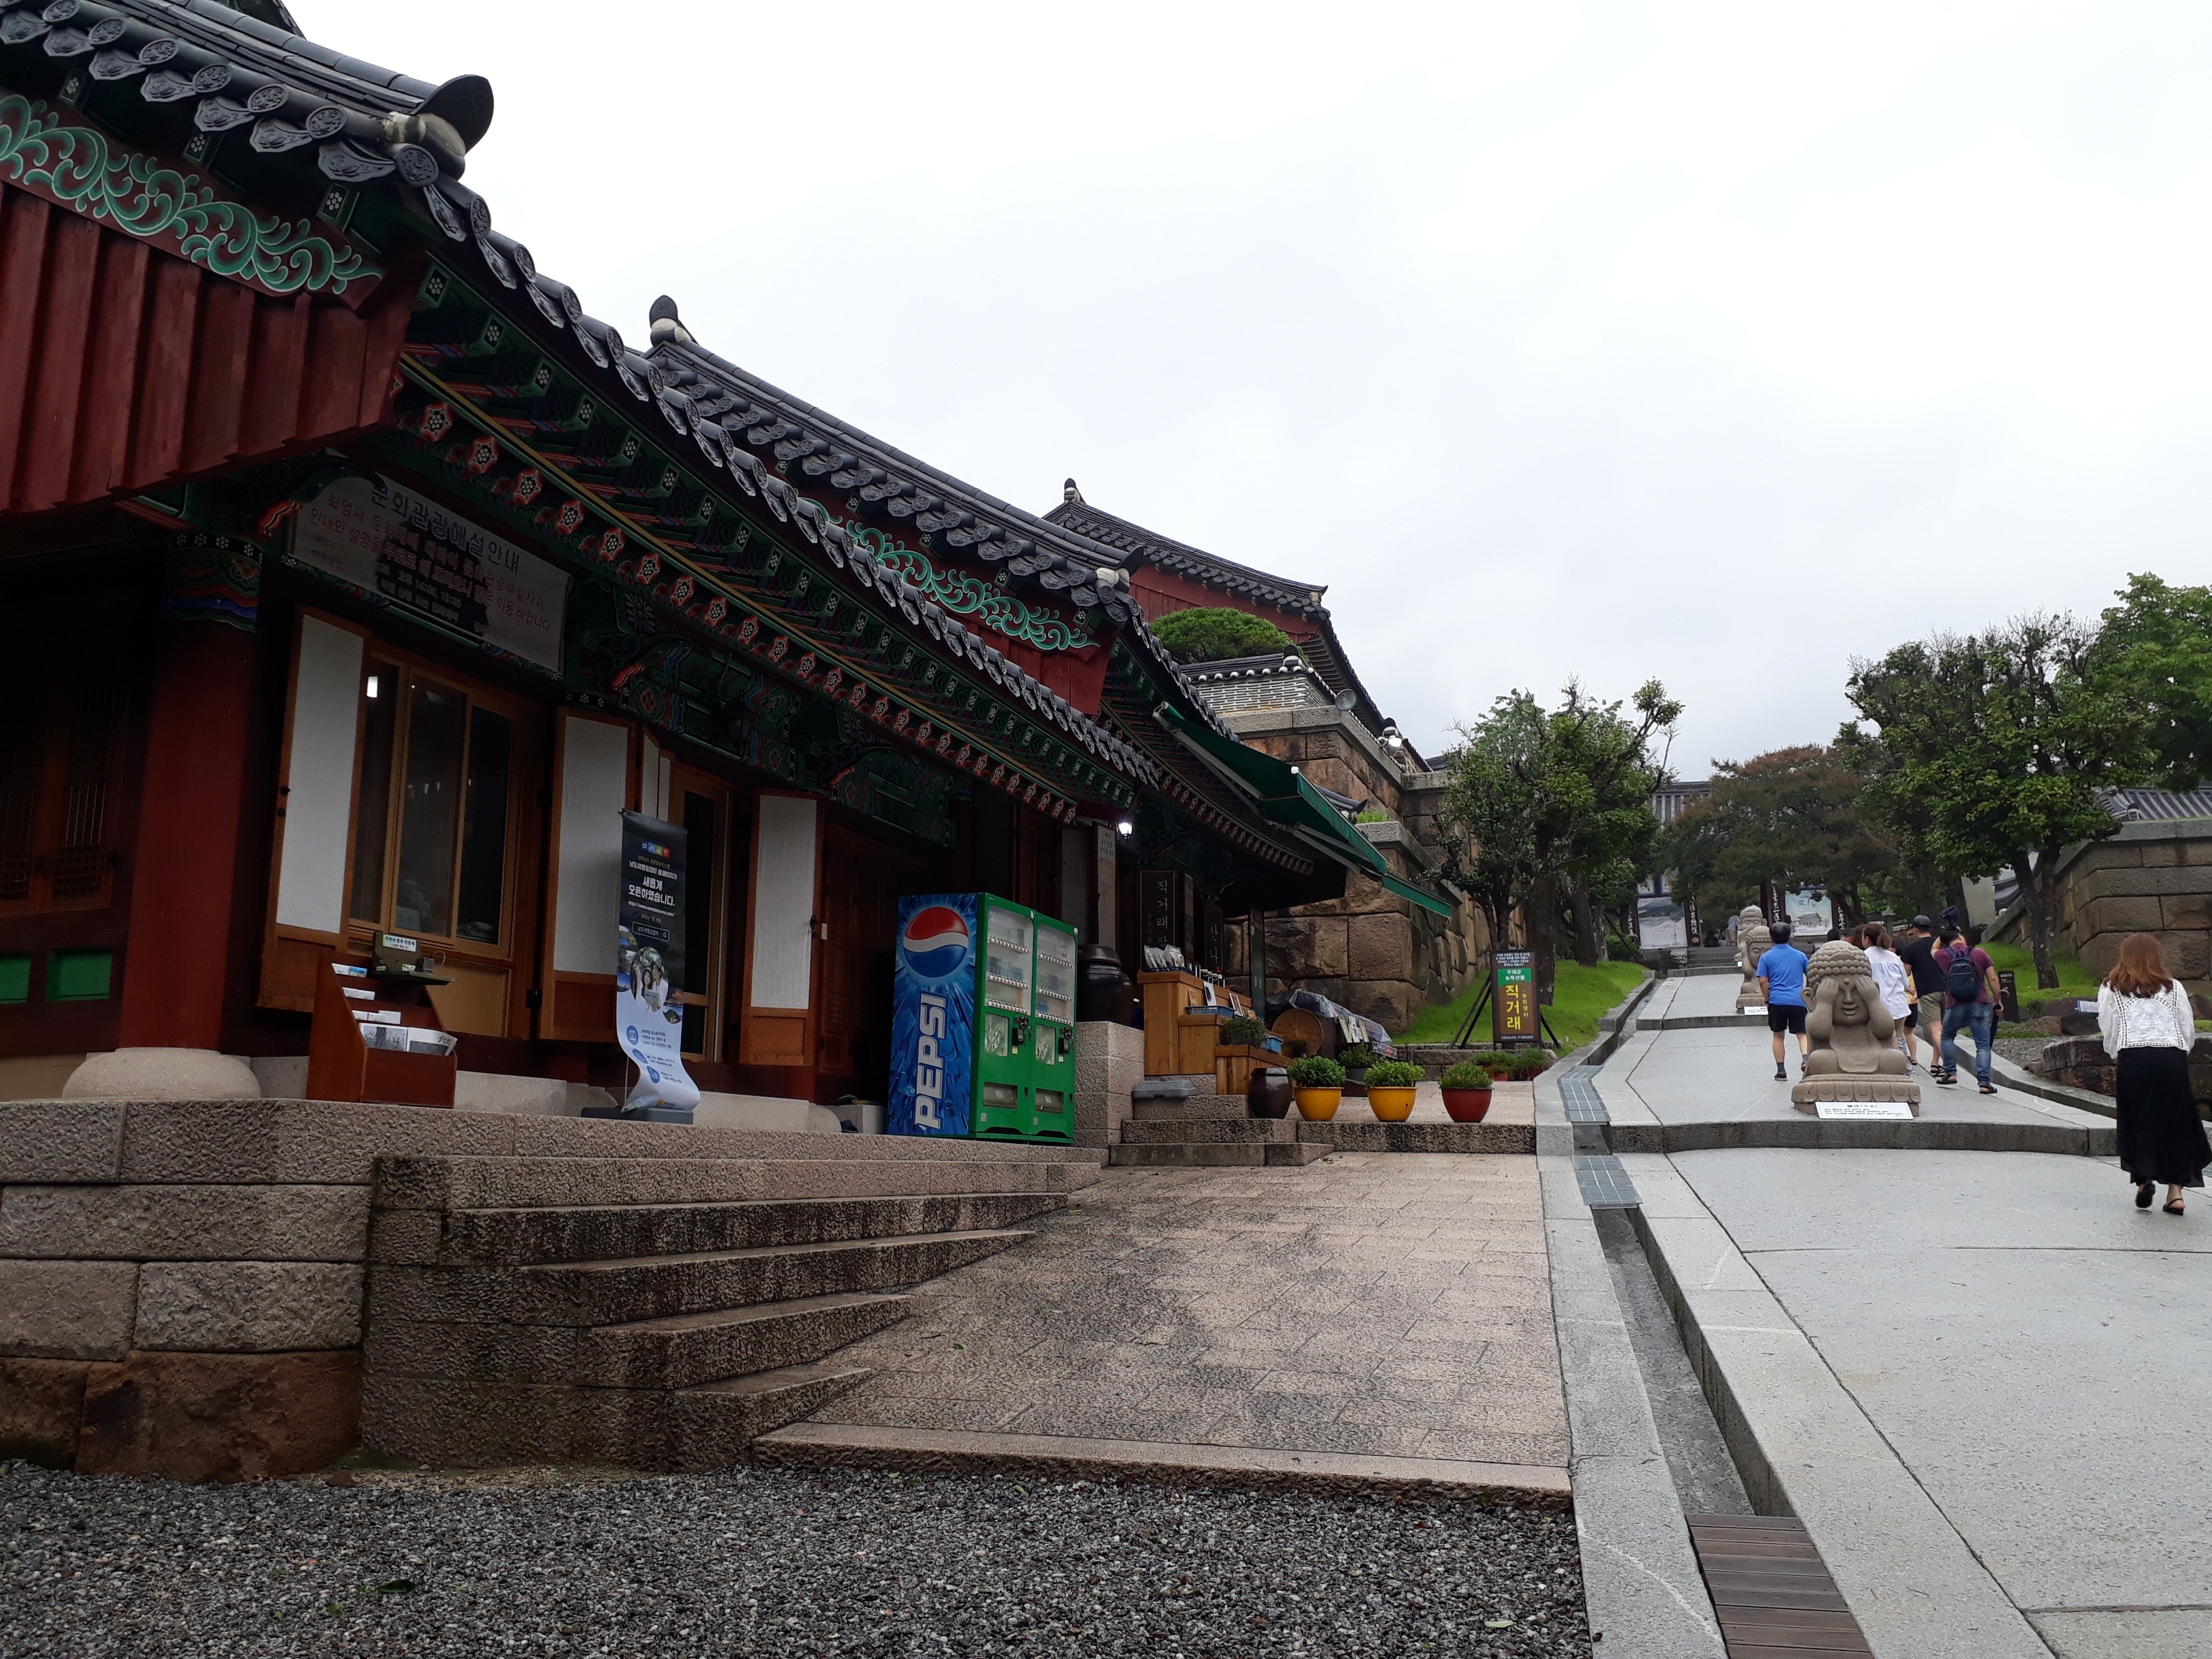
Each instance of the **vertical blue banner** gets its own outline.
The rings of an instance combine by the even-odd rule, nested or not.
[[[886,1128],[894,1133],[965,1136],[970,1133],[978,904],[976,894],[907,896],[899,902],[895,975],[892,1043]]]

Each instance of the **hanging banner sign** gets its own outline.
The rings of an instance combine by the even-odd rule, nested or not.
[[[562,669],[562,627],[568,578],[555,566],[411,491],[385,479],[352,476],[335,480],[300,507],[293,520],[291,557],[357,588],[557,674]]]
[[[627,810],[623,814],[622,888],[618,921],[616,1023],[620,1047],[641,1074],[625,1102],[625,1112],[641,1114],[656,1107],[689,1113],[698,1105],[701,1092],[684,1068],[682,1058],[683,1006],[679,996],[684,969],[686,830]]]
[[[1501,1042],[1512,1040],[1535,1040],[1540,1033],[1533,954],[1527,951],[1498,951],[1496,957],[1495,985],[1492,1002],[1493,1040]]]

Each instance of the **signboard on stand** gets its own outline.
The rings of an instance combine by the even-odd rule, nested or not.
[[[1497,952],[1492,1005],[1493,1040],[1498,1042],[1536,1041],[1540,1034],[1535,977],[1531,951],[1519,951]]]
[[[624,811],[616,999],[617,1033],[620,1047],[640,1074],[624,1104],[624,1115],[690,1122],[701,1095],[683,1064],[681,988],[684,972],[687,831],[682,827]]]

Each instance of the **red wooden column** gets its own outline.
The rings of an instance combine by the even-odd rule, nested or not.
[[[119,1018],[118,1046],[220,1049],[246,755],[254,635],[239,626],[195,619],[165,622],[152,694]]]

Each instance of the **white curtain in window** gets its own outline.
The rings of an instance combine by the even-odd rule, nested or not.
[[[336,934],[344,928],[346,860],[352,814],[356,740],[362,680],[363,640],[360,635],[309,617],[302,619],[295,689],[276,901],[277,924]]]

